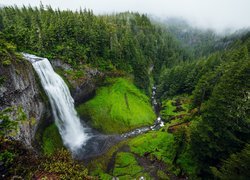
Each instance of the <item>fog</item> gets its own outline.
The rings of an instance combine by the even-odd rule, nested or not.
[[[81,7],[83,8],[92,9],[95,14],[111,13],[129,11],[134,11],[151,15],[158,17],[159,19],[163,19],[167,17],[180,17],[185,19],[193,25],[203,28],[208,28],[213,29],[219,32],[230,29],[233,30],[250,27],[250,0],[52,0],[0,0],[0,4],[5,5],[15,5],[20,6],[24,5],[39,6],[41,1],[43,5],[50,5],[54,8],[64,9],[77,10]]]

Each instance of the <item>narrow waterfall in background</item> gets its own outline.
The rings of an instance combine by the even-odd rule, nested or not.
[[[43,58],[28,54],[24,53],[23,54],[24,57],[31,62],[41,81],[41,83],[49,99],[52,109],[55,122],[58,128],[65,146],[69,148],[73,153],[79,149],[86,143],[90,136],[85,132],[86,130],[82,125],[78,116],[74,108],[74,101],[67,86],[63,80],[53,69],[50,63],[47,58]]]

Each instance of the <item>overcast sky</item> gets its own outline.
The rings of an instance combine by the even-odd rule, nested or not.
[[[212,28],[221,31],[227,29],[227,28],[238,29],[246,27],[250,27],[250,0],[0,0],[0,4],[5,5],[16,5],[20,6],[24,5],[39,6],[40,2],[44,5],[50,5],[54,8],[67,9],[75,10],[81,7],[91,9],[97,14],[102,13],[108,13],[128,11],[137,11],[141,13],[145,13],[161,17],[166,17],[173,16],[182,17],[188,20],[194,24],[201,27],[206,28]]]

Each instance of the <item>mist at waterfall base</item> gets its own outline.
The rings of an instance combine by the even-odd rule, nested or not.
[[[63,80],[53,69],[48,59],[44,58],[38,57],[34,55],[23,53],[24,58],[31,62],[40,79],[43,88],[49,99],[55,123],[58,128],[60,134],[62,138],[64,144],[76,157],[81,153],[82,158],[92,156],[90,155],[98,154],[108,148],[110,140],[108,139],[114,139],[110,142],[115,142],[114,137],[110,136],[106,136],[94,131],[88,127],[84,122],[81,122],[74,107],[74,101],[67,86]]]
[[[80,159],[90,159],[100,155],[107,151],[111,146],[117,143],[125,138],[132,137],[146,132],[152,130],[158,129],[164,125],[160,117],[157,118],[152,126],[139,128],[129,132],[119,135],[106,135],[102,134],[95,130],[87,126],[87,124],[78,117],[74,105],[74,101],[66,84],[63,80],[54,70],[48,59],[25,53],[22,53],[25,59],[32,63],[33,67],[37,73],[40,79],[43,88],[49,99],[55,123],[57,127],[62,138],[64,144],[72,153],[75,158]],[[155,94],[155,90],[153,87],[153,107],[156,107]]]
[[[77,151],[81,147],[86,144],[86,141],[91,137],[86,133],[86,129],[81,125],[80,120],[77,116],[77,114],[74,108],[74,101],[70,94],[70,92],[67,86],[59,75],[55,73],[50,63],[47,58],[42,58],[32,55],[27,54],[23,54],[25,58],[32,62],[32,64],[40,79],[43,87],[49,99],[52,109],[53,115],[61,136],[66,147],[67,147],[73,152]]]

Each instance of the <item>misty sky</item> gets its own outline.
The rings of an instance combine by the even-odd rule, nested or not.
[[[41,1],[44,5],[50,5],[54,8],[67,9],[75,10],[81,7],[91,9],[97,14],[102,13],[108,13],[128,11],[137,11],[141,13],[146,13],[152,15],[158,16],[162,18],[171,16],[175,16],[184,18],[191,22],[195,25],[205,28],[212,28],[221,31],[230,28],[234,29],[238,29],[246,27],[250,27],[250,0],[0,0],[1,5],[16,5],[20,6],[24,5],[39,6]]]

